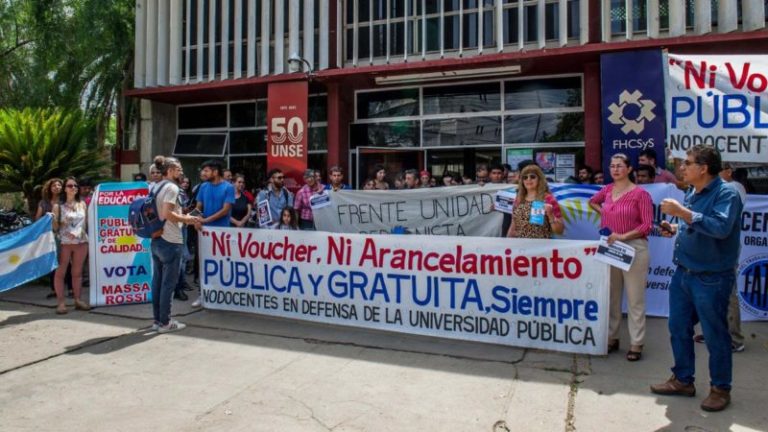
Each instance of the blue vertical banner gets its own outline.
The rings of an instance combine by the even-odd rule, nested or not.
[[[610,158],[617,153],[623,153],[630,157],[632,165],[636,167],[639,153],[645,149],[654,149],[657,154],[657,167],[665,168],[665,144],[666,131],[665,127],[664,70],[661,50],[648,50],[606,54],[601,55],[602,149],[602,159],[606,182],[610,181]]]

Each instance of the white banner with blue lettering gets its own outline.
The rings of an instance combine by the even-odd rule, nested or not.
[[[52,229],[53,218],[50,214],[46,214],[33,224],[13,232],[0,236],[0,292],[6,291],[36,279],[49,273],[57,267],[57,255],[55,238]]]
[[[587,354],[604,354],[606,350],[609,267],[593,258],[598,243],[594,241],[535,240],[448,236],[340,234],[327,232],[260,230],[204,227],[199,237],[201,301],[206,308],[246,312],[343,325],[448,338]]]
[[[692,145],[701,144],[715,146],[721,154],[724,161],[756,163],[768,163],[768,63],[766,55],[700,55],[690,54],[682,55],[669,53],[664,63],[666,67],[665,82],[667,106],[667,144],[673,157],[685,158],[685,153]]]

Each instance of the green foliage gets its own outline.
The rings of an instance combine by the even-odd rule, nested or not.
[[[48,178],[72,176],[79,178],[86,177],[97,179],[103,178],[108,172],[111,165],[110,157],[103,149],[87,139],[92,127],[91,121],[84,119],[80,111],[69,111],[54,109],[28,109],[20,110],[0,110],[0,193],[11,192],[22,192],[27,201],[30,213],[34,211],[39,200],[41,186]]]
[[[0,107],[21,109],[26,107],[83,109],[86,117],[93,120],[91,133],[99,144],[119,142],[121,138],[109,139],[110,122],[116,118],[118,136],[125,124],[125,106],[130,103],[121,94],[132,84],[134,33],[134,0],[0,0]]]

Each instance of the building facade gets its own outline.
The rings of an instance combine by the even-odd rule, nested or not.
[[[135,88],[127,93],[141,100],[141,110],[117,159],[122,178],[145,168],[154,154],[172,154],[179,157],[191,174],[203,159],[223,158],[234,172],[243,172],[252,187],[265,178],[267,161],[267,91],[269,84],[297,80],[309,80],[308,167],[323,169],[336,165],[342,166],[350,183],[358,187],[382,163],[391,174],[414,167],[440,177],[446,170],[474,176],[477,164],[513,161],[522,158],[561,158],[576,167],[585,164],[599,169],[601,161],[601,54],[664,48],[674,53],[747,54],[768,53],[765,0],[271,0],[136,0]]]

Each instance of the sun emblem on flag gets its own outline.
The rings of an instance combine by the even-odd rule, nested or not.
[[[10,265],[14,266],[18,264],[21,260],[21,257],[15,254],[12,254],[8,259]]]

